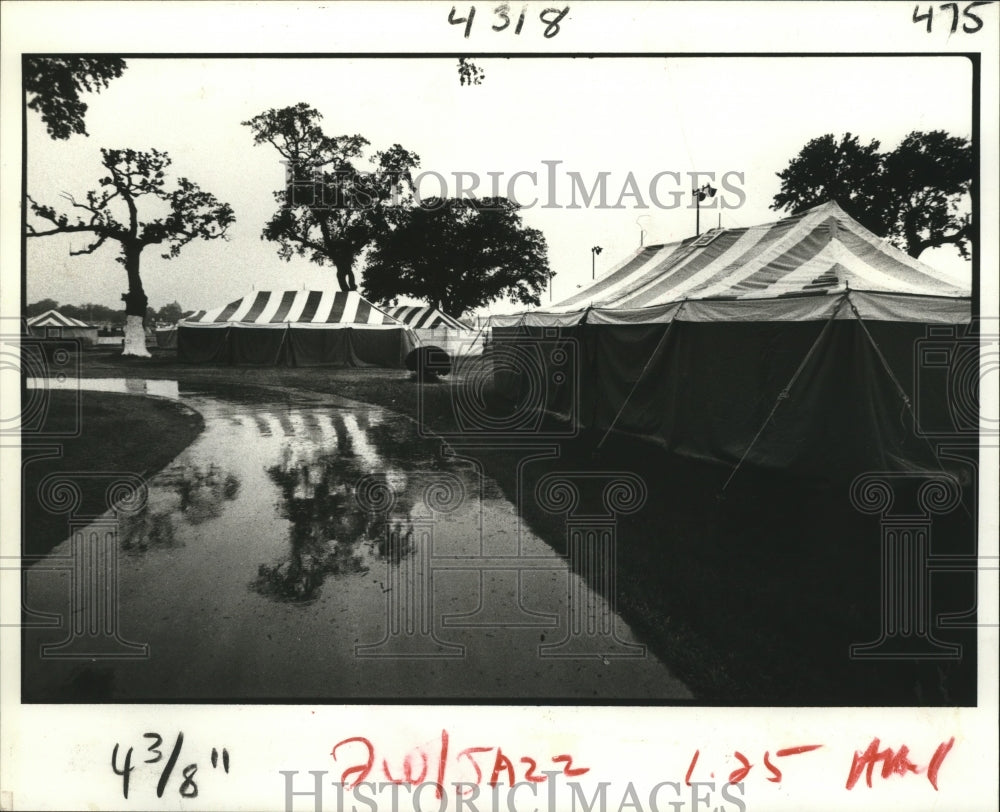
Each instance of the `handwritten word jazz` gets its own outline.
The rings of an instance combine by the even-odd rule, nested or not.
[[[589,767],[574,766],[574,758],[568,754],[553,755],[548,760],[549,764],[528,755],[509,756],[498,746],[474,746],[461,749],[449,760],[451,747],[448,731],[442,729],[439,742],[435,742],[434,747],[415,746],[406,753],[401,761],[390,765],[388,758],[377,759],[376,748],[368,738],[357,736],[346,738],[334,745],[330,755],[336,760],[352,755],[352,765],[343,770],[341,780],[344,786],[350,789],[367,780],[373,771],[379,768],[387,781],[394,784],[418,785],[426,780],[434,780],[439,788],[445,786],[446,773],[449,768],[458,772],[464,783],[479,785],[488,774],[488,785],[495,787],[503,781],[512,786],[517,782],[519,776],[526,782],[542,783],[547,780],[547,773],[555,772],[572,778],[589,772]]]

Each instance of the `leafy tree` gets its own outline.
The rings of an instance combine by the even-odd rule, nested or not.
[[[412,199],[412,172],[419,160],[418,156],[397,144],[374,154],[365,168],[364,149],[370,143],[360,135],[326,136],[320,126],[321,114],[304,102],[294,106],[269,110],[243,123],[252,130],[255,145],[271,144],[282,157],[286,167],[286,188],[274,193],[279,208],[264,227],[261,238],[278,243],[278,255],[287,262],[294,255],[306,257],[320,265],[332,264],[336,269],[341,290],[355,290],[357,286],[353,271],[358,256],[376,237],[386,233],[398,219],[403,206]]]
[[[27,318],[31,318],[49,311],[59,309],[59,304],[55,299],[46,298],[30,304],[26,305],[24,313]]]
[[[25,87],[28,97],[27,107],[40,113],[50,136],[55,139],[68,140],[73,133],[87,135],[84,118],[88,105],[80,99],[81,92],[98,92],[109,85],[110,80],[120,77],[127,66],[123,59],[111,57],[43,57],[25,56],[23,66]]]
[[[168,189],[165,176],[172,162],[166,153],[155,150],[144,152],[127,149],[102,149],[102,163],[108,173],[99,179],[100,191],[87,191],[84,203],[68,194],[62,194],[73,209],[83,212],[74,217],[28,198],[30,210],[39,221],[46,221],[46,226],[27,225],[27,237],[32,238],[71,233],[90,233],[93,239],[88,246],[69,253],[75,255],[92,253],[109,240],[118,243],[119,255],[116,260],[125,267],[129,288],[124,296],[127,326],[124,354],[147,355],[141,323],[149,304],[140,278],[140,260],[143,250],[151,244],[164,248],[163,258],[168,259],[178,256],[182,248],[193,239],[222,239],[235,219],[230,204],[222,203],[187,178],[178,177],[174,189]],[[139,205],[149,208],[144,220],[140,215]]]
[[[180,321],[184,313],[179,303],[175,301],[165,305],[156,313],[156,317],[159,321],[173,323]]]
[[[971,228],[970,216],[964,212],[972,180],[972,149],[966,139],[950,136],[943,131],[911,132],[894,151],[880,152],[880,142],[875,139],[866,144],[848,132],[838,142],[832,133],[810,140],[779,175],[781,187],[770,208],[795,214],[829,200],[835,200],[851,216],[867,228],[916,258],[928,247],[954,244],[967,259]]]
[[[541,231],[522,225],[518,204],[501,197],[476,199],[428,198],[418,207],[407,210],[404,221],[375,245],[369,255],[364,277],[364,295],[376,302],[393,303],[403,295],[423,300],[454,317],[504,297],[513,303],[537,306],[549,276],[546,241]]]
[[[63,305],[59,311],[68,316],[82,320],[92,324],[109,323],[118,327],[125,321],[122,313],[104,305],[88,303],[81,305]]]
[[[971,190],[973,163],[971,147],[967,139],[950,136],[945,131],[911,132],[895,150],[885,155],[883,165],[893,207],[890,235],[901,240],[910,255],[917,257],[928,248],[954,244],[964,258],[969,259],[968,246],[973,237],[971,215],[964,210]]]

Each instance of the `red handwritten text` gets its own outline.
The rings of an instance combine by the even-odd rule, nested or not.
[[[909,748],[903,744],[897,752],[890,748],[880,749],[880,740],[876,736],[864,752],[855,751],[846,784],[848,790],[853,789],[860,777],[864,772],[866,785],[871,788],[876,764],[882,762],[881,777],[887,779],[894,775],[905,776],[910,773],[919,774],[925,770],[909,759]],[[926,769],[926,777],[936,791],[938,790],[938,773],[943,762],[954,744],[954,736],[946,742],[942,742],[936,749]]]
[[[413,747],[391,765],[388,757],[377,759],[376,747],[368,738],[357,736],[346,738],[335,744],[330,753],[334,760],[350,758],[349,765],[341,772],[341,783],[349,790],[371,778],[377,762],[384,779],[392,784],[419,785],[433,773],[439,799],[449,768],[455,773],[451,779],[469,785],[481,785],[487,776],[487,783],[491,788],[503,783],[513,786],[520,780],[537,783],[548,781],[547,773],[555,772],[568,777],[576,777],[589,772],[589,767],[574,766],[574,757],[568,754],[551,755],[546,762],[529,755],[505,753],[500,746],[470,746],[457,751],[449,760],[450,738],[447,730],[442,730],[439,741],[427,746],[420,745]]]
[[[741,766],[730,773],[728,779],[728,783],[733,784],[741,783],[747,777],[754,765],[744,754],[737,750],[732,754]],[[820,748],[824,745],[816,744],[810,744],[778,749],[775,753],[775,757],[780,758],[806,753]],[[782,772],[772,760],[770,750],[764,752],[763,762],[770,775],[767,780],[774,783],[780,783],[782,778]],[[691,778],[701,752],[696,749],[685,776],[686,785],[691,786]]]

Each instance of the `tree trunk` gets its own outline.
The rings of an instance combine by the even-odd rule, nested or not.
[[[355,252],[346,248],[338,248],[331,251],[331,257],[337,270],[337,278],[342,292],[347,292],[357,290],[357,285],[353,271],[353,267],[355,259]]]
[[[125,263],[129,285],[129,291],[121,297],[125,304],[126,319],[124,345],[122,355],[149,358],[150,354],[146,347],[146,338],[143,322],[148,304],[148,300],[144,292],[139,274],[139,260],[141,248],[126,246],[125,251]]]

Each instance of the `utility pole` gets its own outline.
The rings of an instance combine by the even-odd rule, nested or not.
[[[596,278],[596,256],[602,252],[603,248],[599,246],[595,246],[591,248],[592,258],[592,280]]]

